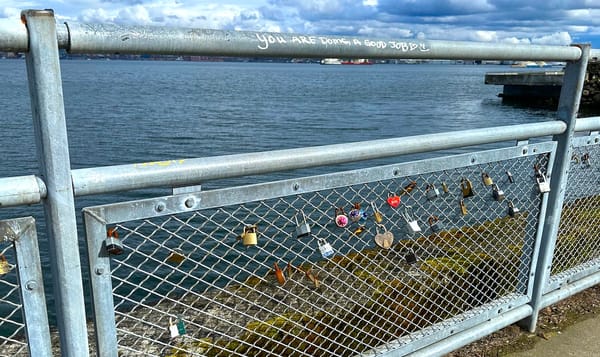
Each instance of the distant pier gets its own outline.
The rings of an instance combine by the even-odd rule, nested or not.
[[[552,70],[543,70],[541,71],[522,71],[492,72],[485,74],[485,84],[496,85],[503,85],[503,91],[499,95],[505,101],[539,106],[556,107],[559,99],[564,74],[563,70],[554,71]],[[584,108],[600,108],[600,61],[593,61],[588,64],[587,73],[580,104]]]

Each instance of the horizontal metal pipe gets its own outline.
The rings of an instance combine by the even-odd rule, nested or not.
[[[142,53],[179,55],[183,54],[229,56],[308,57],[321,58],[325,57],[423,59],[484,59],[507,60],[553,60],[557,61],[576,60],[581,56],[581,51],[578,47],[564,46],[548,46],[442,41],[427,41],[412,39],[368,39],[360,37],[306,35],[279,33],[179,28],[138,26],[122,26],[110,24],[90,24],[68,23],[70,38],[70,46],[68,50],[72,53]]]
[[[600,116],[596,117],[580,118],[576,120],[575,126],[575,131],[596,131],[600,130]]]
[[[446,338],[436,343],[432,344],[409,355],[414,357],[419,356],[442,356],[467,344],[480,339],[509,325],[527,317],[532,314],[532,308],[528,305],[523,305],[496,317],[484,323]]]
[[[211,180],[269,173],[273,172],[337,164],[455,148],[511,140],[517,140],[543,136],[561,134],[566,128],[566,123],[559,121],[546,122],[478,129],[360,142],[263,152],[169,161],[79,169],[72,172],[74,191],[76,196],[88,195],[164,186],[172,187],[198,184]]]
[[[560,288],[549,293],[543,296],[540,304],[540,308],[546,307],[556,303],[600,283],[600,272],[595,273],[574,282],[569,283],[560,287]]]
[[[41,199],[46,197],[47,192],[45,184],[41,179],[33,175],[28,176],[23,176],[0,178],[0,207],[7,207],[40,203]]]

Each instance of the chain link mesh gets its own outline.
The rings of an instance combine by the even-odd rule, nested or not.
[[[600,228],[600,189],[598,172],[600,167],[600,145],[590,145],[574,148],[571,163],[563,208],[553,260],[551,275],[557,275],[600,258],[600,238],[597,233]]]
[[[463,315],[476,316],[478,311],[526,292],[541,202],[534,177],[534,164],[546,169],[549,154],[539,154],[510,160],[372,182],[234,205],[224,203],[221,207],[121,223],[107,227],[118,232],[125,253],[111,257],[114,302],[120,355],[205,356],[312,355],[355,355],[401,338],[416,339],[419,331],[434,325],[452,325],[454,319]],[[484,172],[499,186],[495,198],[491,186],[483,185]],[[473,195],[465,198],[461,184],[465,178],[471,182]],[[344,215],[349,219],[346,227],[338,227],[334,221],[335,215]],[[422,231],[412,234],[408,222],[414,219]],[[412,216],[407,220],[404,215],[406,206],[412,207]],[[378,225],[374,212],[381,212],[382,220]],[[392,207],[397,196],[401,202],[397,208]],[[307,223],[311,233],[299,238],[306,231]],[[462,199],[466,210],[464,216],[460,203]],[[255,228],[257,245],[252,244]]]
[[[28,355],[27,342],[25,336],[25,325],[22,318],[22,307],[17,276],[15,251],[13,247],[12,243],[0,243],[0,354],[8,356],[24,356]]]

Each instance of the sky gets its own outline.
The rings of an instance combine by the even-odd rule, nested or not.
[[[380,38],[475,41],[482,42],[525,44],[566,45],[573,43],[591,43],[593,49],[600,49],[600,0],[324,0],[225,0],[219,1],[187,0],[0,0],[0,21],[18,20],[21,9],[54,9],[56,18],[61,21],[101,23],[115,23],[125,25],[153,25],[235,30],[282,32],[316,35],[341,35]]]

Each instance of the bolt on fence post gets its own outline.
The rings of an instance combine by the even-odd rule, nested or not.
[[[552,166],[553,168],[550,181],[551,190],[548,194],[548,202],[541,241],[539,245],[539,251],[536,263],[535,256],[532,262],[535,266],[535,273],[532,291],[531,304],[533,311],[531,316],[523,320],[521,324],[531,332],[535,330],[542,302],[542,296],[551,272],[552,260],[556,243],[564,198],[566,189],[572,148],[571,142],[574,135],[578,109],[586,74],[587,64],[590,52],[590,45],[578,45],[581,49],[582,54],[578,60],[568,62],[565,71],[557,113],[558,119],[567,124],[567,130],[562,134],[556,136],[552,139],[558,143]]]
[[[60,335],[62,356],[80,357],[89,355],[80,260],[68,144],[61,78],[55,18],[52,10],[24,10],[20,16],[27,27],[29,40],[29,49],[26,54],[26,60],[34,128],[35,133],[40,174],[47,186],[47,197],[43,200],[49,247],[58,330]]]

